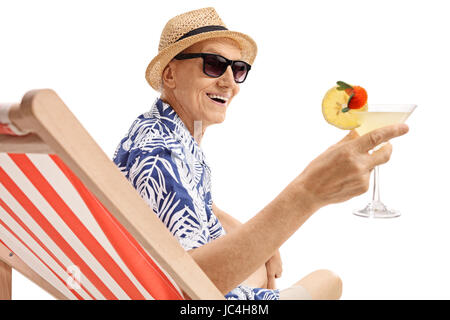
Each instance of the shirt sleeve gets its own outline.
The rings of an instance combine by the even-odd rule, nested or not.
[[[185,250],[188,250],[199,247],[209,242],[209,234],[205,232],[207,224],[200,211],[205,210],[205,203],[201,200],[202,195],[193,177],[192,168],[176,153],[162,145],[151,149],[137,148],[130,151],[127,164],[128,179],[154,212],[176,238]]]

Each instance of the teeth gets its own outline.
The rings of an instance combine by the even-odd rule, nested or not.
[[[206,94],[211,98],[215,98],[220,99],[226,102],[230,99],[227,97],[217,95],[213,94]]]

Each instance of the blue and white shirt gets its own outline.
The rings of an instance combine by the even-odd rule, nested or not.
[[[181,119],[169,104],[157,99],[150,110],[140,115],[133,123],[128,133],[121,141],[114,154],[113,160],[140,195],[144,199],[179,242],[185,250],[194,249],[227,234],[212,209],[211,182],[211,171],[206,161],[205,155]],[[241,284],[226,295],[226,299],[247,299],[254,300],[279,299],[279,291],[245,286]]]

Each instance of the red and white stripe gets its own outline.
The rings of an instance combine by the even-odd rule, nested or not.
[[[41,276],[70,299],[183,299],[182,293],[173,280],[152,258],[108,211],[61,160],[58,156],[45,154],[12,154],[0,153],[0,240]],[[72,275],[69,271],[75,265],[80,271],[80,287],[69,286]]]

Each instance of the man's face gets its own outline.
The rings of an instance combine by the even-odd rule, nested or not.
[[[174,60],[169,63],[174,65],[173,72],[174,88],[172,88],[172,93],[178,110],[184,117],[183,121],[202,121],[202,124],[205,128],[211,124],[220,123],[225,120],[226,111],[233,98],[239,91],[239,85],[235,83],[230,65],[228,66],[226,72],[218,78],[214,78],[207,75],[203,72],[203,58],[195,58],[184,60]],[[231,40],[222,38],[206,40],[195,44],[182,52],[185,53],[215,53],[231,60],[239,60],[241,56],[240,48]],[[212,95],[224,97],[227,100],[223,103],[213,100]]]

